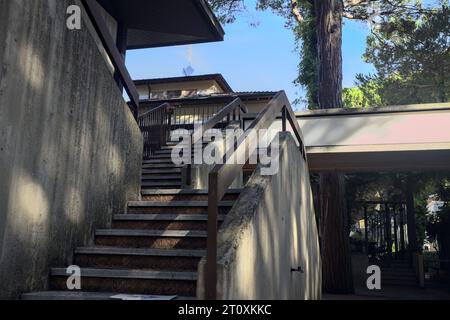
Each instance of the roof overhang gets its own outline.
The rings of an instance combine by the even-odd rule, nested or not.
[[[134,80],[135,86],[144,85],[168,84],[178,83],[193,82],[198,81],[211,80],[215,81],[221,88],[225,93],[233,93],[233,89],[231,87],[225,79],[221,74],[205,74],[207,75],[185,76],[180,77],[160,78],[150,79]]]
[[[390,171],[450,171],[450,104],[446,103],[424,105],[396,106],[380,108],[356,109],[337,109],[310,111],[296,114],[304,135],[310,171],[339,171],[343,172]]]
[[[207,42],[222,41],[224,36],[224,31],[220,24],[208,5],[204,0],[117,0],[97,0],[110,15],[127,26],[128,30],[127,49],[137,49],[188,44]]]
[[[297,120],[302,131],[307,154],[309,170],[313,172],[335,171],[345,173],[372,172],[437,171],[450,171],[450,103],[429,104],[357,109],[331,109],[307,111],[296,113]],[[257,115],[249,114],[244,117],[245,125],[250,124]],[[280,117],[270,129],[281,130],[282,122]]]
[[[240,98],[243,102],[266,101],[270,101],[276,94],[276,92],[235,92],[228,94],[216,94],[207,96],[203,96],[182,98],[167,99],[157,100],[141,100],[140,103],[141,106],[156,106],[160,105],[164,103],[170,103],[174,105],[194,105],[213,104],[217,103],[219,104],[224,103],[224,104],[228,103],[237,98]]]

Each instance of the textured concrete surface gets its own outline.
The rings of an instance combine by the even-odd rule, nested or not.
[[[84,20],[80,31],[69,31],[66,27],[66,8],[75,1],[63,0],[0,0],[0,237],[0,298],[17,298],[20,293],[46,289],[49,268],[70,264],[74,247],[92,243],[95,229],[109,226],[113,214],[123,213],[127,200],[135,200],[139,197],[142,144],[141,134],[113,79],[110,70]]]
[[[280,133],[280,161],[278,173],[272,176],[261,175],[259,166],[245,187],[235,205],[227,216],[219,232],[218,240],[218,299],[321,299],[321,267],[318,237],[307,163],[303,159],[291,135],[287,133]],[[199,264],[199,280],[196,295],[200,298],[204,297],[204,276],[205,258]]]

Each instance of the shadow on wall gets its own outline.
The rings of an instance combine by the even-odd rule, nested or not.
[[[280,133],[280,165],[278,173],[272,176],[261,176],[259,167],[250,179],[235,205],[227,216],[220,230],[218,240],[218,266],[218,298],[224,299],[321,299],[321,268],[318,238],[307,164],[303,159],[293,138],[289,133]],[[199,268],[198,298],[203,298],[205,258]]]
[[[0,205],[0,298],[17,298],[21,292],[46,289],[49,267],[69,265],[75,246],[91,244],[95,228],[108,226],[114,213],[120,212],[125,208],[127,200],[135,200],[139,198],[142,149],[142,139],[139,129],[123,99],[104,60],[88,30],[68,31],[65,26],[65,11],[70,1],[52,0],[41,1],[14,0],[0,2],[0,42],[6,44],[0,51],[0,58],[2,67],[0,85]]]

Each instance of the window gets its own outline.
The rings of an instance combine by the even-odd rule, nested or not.
[[[170,90],[172,91],[167,91],[167,95],[166,93],[167,98],[171,99],[173,98],[177,98],[181,97],[182,91],[180,90]]]

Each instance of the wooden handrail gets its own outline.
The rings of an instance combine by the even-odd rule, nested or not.
[[[169,110],[173,109],[173,106],[169,103],[165,102],[167,103],[164,103],[138,116],[140,117],[137,118],[143,118],[151,114],[156,112],[161,109],[164,109]]]
[[[241,113],[247,113],[248,109],[247,108],[239,97],[224,107],[215,115],[205,123],[199,128],[194,130],[191,136],[192,138],[191,145],[194,146],[202,139],[204,132],[215,127],[218,123],[219,124],[226,116],[228,121],[235,120],[241,120]],[[186,176],[187,184],[191,184],[191,175],[192,165],[188,163],[187,167]]]
[[[255,144],[249,143],[248,139],[245,134],[238,139],[237,146],[231,146],[224,158],[223,164],[217,164],[209,174],[208,185],[208,218],[207,241],[207,255],[205,281],[205,299],[216,299],[217,277],[217,237],[218,205],[233,182],[238,176],[245,164],[229,163],[228,159],[239,159],[242,155],[246,163],[256,149]],[[283,131],[286,131],[287,120],[290,124],[298,141],[300,151],[306,160],[306,154],[303,141],[303,137],[298,123],[289,101],[284,91],[280,91],[275,96],[259,114],[256,119],[252,122],[248,130],[257,130],[268,129],[282,112],[282,121]],[[248,146],[253,146],[254,150],[246,150]]]
[[[129,97],[132,105],[131,110],[136,121],[138,117],[139,99],[139,95],[135,85],[125,65],[124,59],[117,48],[114,40],[110,34],[107,26],[98,7],[99,5],[96,0],[82,0],[85,9],[90,18],[93,25],[115,69],[118,74]]]

